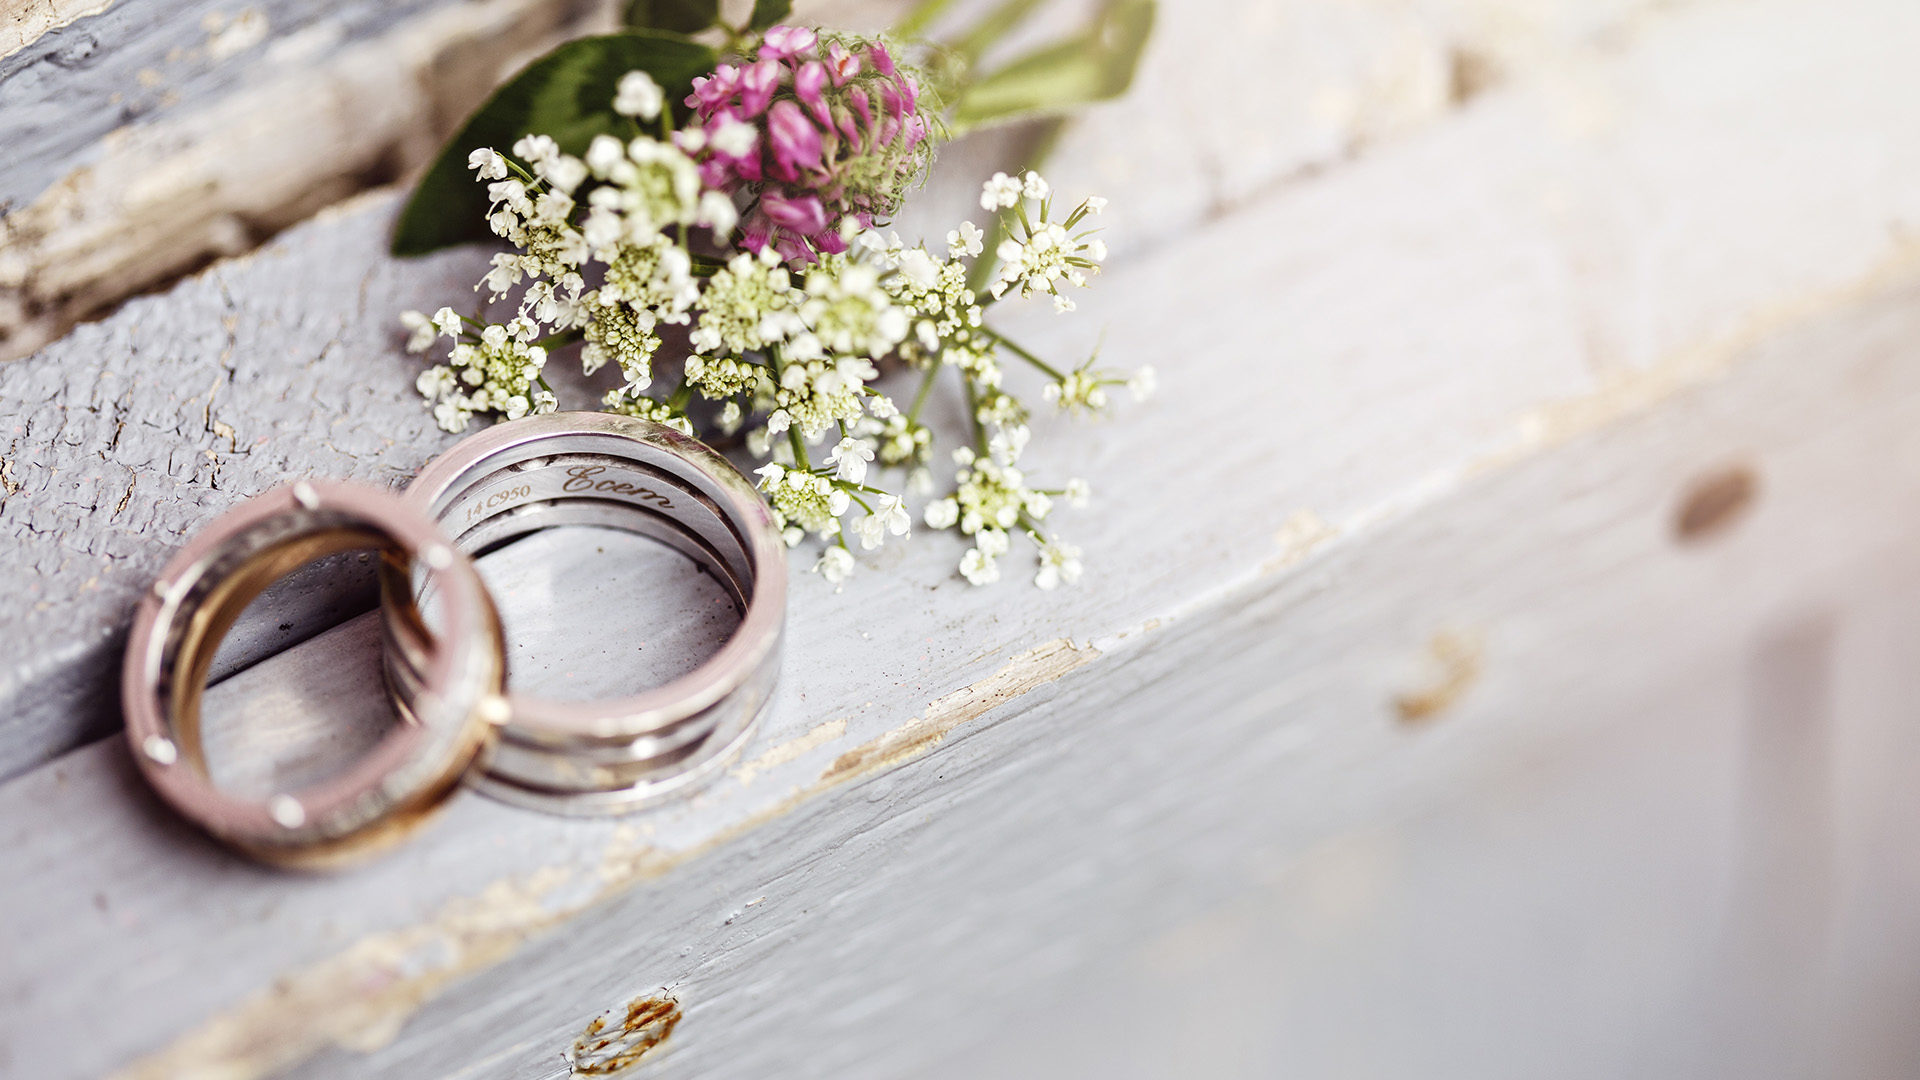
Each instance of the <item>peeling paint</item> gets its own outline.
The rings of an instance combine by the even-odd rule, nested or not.
[[[735,766],[732,771],[743,786],[751,784],[759,773],[796,759],[808,751],[844,735],[847,724],[846,718],[839,718],[818,725],[803,735],[773,747],[752,759]]]
[[[114,0],[42,0],[36,3],[30,2],[7,14],[5,20],[0,22],[0,59],[13,55],[48,34],[81,19],[100,14],[112,6]]]
[[[910,760],[939,743],[951,730],[1026,692],[1057,679],[1100,655],[1092,646],[1077,647],[1065,639],[1055,639],[1013,659],[992,676],[933,701],[924,714],[874,740],[841,755],[820,777],[822,784],[835,784]]]
[[[227,1080],[250,1080],[287,1069],[332,1045],[365,1053],[390,1043],[410,1017],[454,980],[501,962],[527,942],[590,907],[727,844],[844,783],[908,760],[935,745],[956,727],[1094,660],[1100,651],[1058,638],[1013,658],[993,675],[932,701],[924,716],[842,755],[818,780],[737,825],[685,850],[666,851],[645,842],[643,829],[620,827],[591,873],[561,864],[496,882],[478,895],[450,900],[421,924],[368,936],[334,956],[289,974],[226,1011],[204,1021],[161,1050],[113,1074],[112,1080],[153,1080],[181,1076],[212,1076]]]
[[[1758,306],[1731,331],[1679,352],[1659,363],[1643,369],[1616,371],[1589,394],[1538,405],[1520,416],[1517,440],[1511,445],[1474,463],[1469,473],[1493,472],[1648,410],[1681,393],[1724,377],[1766,340],[1839,309],[1866,301],[1920,269],[1920,241],[1904,240],[1859,275],[1838,284]]]

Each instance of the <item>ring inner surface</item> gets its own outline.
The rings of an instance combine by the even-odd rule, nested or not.
[[[721,503],[700,488],[711,481],[702,476],[685,476],[648,462],[610,453],[571,450],[558,453],[529,453],[520,460],[478,462],[435,506],[435,514],[461,549],[478,557],[538,531],[567,526],[584,526],[614,529],[643,536],[685,556],[719,584],[741,618],[753,597],[754,569],[748,542]],[[423,606],[429,600],[429,592],[416,571],[414,593]],[[718,651],[737,629],[737,622],[707,654]],[[397,653],[414,653],[402,639]],[[652,687],[635,687],[622,692],[629,694]]]
[[[314,531],[264,541],[257,535],[242,535],[204,569],[183,604],[184,618],[174,620],[161,671],[173,673],[162,687],[163,713],[184,758],[211,779],[204,738],[202,709],[209,671],[220,644],[246,607],[273,583],[305,565],[335,554],[376,548],[385,561],[405,557],[389,536],[341,518],[331,524],[313,522]]]

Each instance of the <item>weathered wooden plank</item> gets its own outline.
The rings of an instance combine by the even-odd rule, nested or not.
[[[600,0],[409,1],[405,6],[278,0],[230,12],[207,0],[142,0],[58,25],[0,59],[0,144],[24,146],[0,171],[0,358],[23,356],[84,318],[218,256],[235,254],[358,189],[412,173],[500,74],[559,35],[611,24],[613,4]],[[1191,0],[1166,6],[1133,104],[1101,111],[1062,150],[1069,174],[1142,211],[1109,237],[1116,248],[1163,239],[1294,174],[1341,160],[1365,145],[1429,124],[1498,80],[1536,69],[1584,65],[1660,7],[1649,0],[1431,0],[1376,9],[1323,1],[1284,6]],[[799,6],[799,17],[878,31],[905,9],[906,0],[824,0]],[[1086,3],[1056,3],[1006,50],[1073,27]],[[80,11],[63,3],[34,24],[54,25]],[[991,7],[987,0],[966,0],[952,9],[961,17]],[[1213,78],[1190,78],[1202,56],[1220,70]],[[962,194],[948,206],[963,213],[971,202]]]
[[[0,168],[0,360],[21,356],[132,294],[168,282],[214,258],[243,252],[331,203],[416,170],[503,74],[562,38],[611,23],[603,0],[410,0],[402,4],[276,0],[239,9],[207,0],[122,3],[52,30],[0,60],[0,143],[12,151]]]
[[[1163,403],[1059,444],[1043,465],[1087,473],[1107,498],[1077,532],[1095,556],[1093,581],[1071,595],[971,591],[951,577],[939,537],[890,550],[842,595],[798,576],[786,693],[744,769],[701,799],[626,824],[555,822],[466,798],[433,832],[389,862],[338,879],[291,879],[236,864],[198,842],[143,796],[112,743],[90,748],[0,788],[0,821],[23,887],[1,889],[3,1042],[17,1066],[56,1075],[222,1063],[245,1076],[305,1062],[313,1074],[536,1073],[600,1010],[672,981],[688,1010],[662,1069],[725,1075],[924,1072],[1010,1014],[995,988],[1083,967],[1097,951],[1197,913],[1345,827],[1393,820],[1557,734],[1734,715],[1739,678],[1697,679],[1698,695],[1657,696],[1676,680],[1734,666],[1734,645],[1805,605],[1854,611],[1848,568],[1911,537],[1912,514],[1880,493],[1912,486],[1911,251],[1885,225],[1914,216],[1911,14],[1879,7],[1870,37],[1782,4],[1682,12],[1593,73],[1598,92],[1569,114],[1564,86],[1521,83],[1482,95],[1463,116],[1256,203],[1114,272],[1077,322],[1034,316],[1021,329],[1048,349],[1089,342],[1104,320],[1114,362],[1157,361],[1169,375]],[[460,257],[400,273],[377,263],[372,215],[336,217],[94,329],[94,343],[143,343],[175,385],[199,385],[155,339],[225,342],[223,284],[238,312],[284,320],[276,356],[369,358],[367,366],[315,364],[312,387],[372,453],[359,475],[394,476],[431,441],[402,411],[405,367],[388,338],[353,337],[354,274],[314,252],[357,253],[382,304],[455,290]],[[170,483],[212,503],[279,479],[326,427],[272,405],[286,374],[239,349],[229,392],[277,420],[233,439],[216,489],[187,473]],[[1619,940],[1634,908],[1605,886],[1645,875],[1700,901],[1663,948],[1707,922],[1705,881],[1687,868],[1726,852],[1716,821],[1693,820],[1651,870],[1620,851],[1581,909]],[[1716,546],[1676,545],[1671,515],[1696,472],[1735,460],[1758,470],[1761,500]],[[43,507],[89,521],[86,453],[40,469],[0,515],[51,566],[69,554],[17,523]],[[119,1022],[80,1045],[48,1038],[81,1007]],[[0,621],[57,637],[62,621],[23,610]],[[1869,851],[1871,813],[1853,811],[1848,851]],[[1434,728],[1423,735],[1390,719],[1410,701]],[[189,403],[175,430],[199,438],[209,422]],[[1441,630],[1466,643],[1421,656]],[[1686,761],[1714,759],[1713,727]],[[1876,700],[1903,687],[1868,671]],[[1712,811],[1668,788],[1675,810]],[[1785,41],[1803,66],[1772,62]],[[152,510],[177,531],[191,515]]]
[[[1765,920],[1789,887],[1856,898],[1848,918],[1787,921],[1784,932],[1882,940],[1889,913],[1913,942],[1911,886],[1884,866],[1920,758],[1899,719],[1913,676],[1881,631],[1920,632],[1886,586],[1920,580],[1908,507],[1881,495],[1918,481],[1920,275],[1891,294],[1745,352],[1723,380],[1674,398],[1651,415],[1470,482],[1456,495],[1263,574],[1255,570],[1180,618],[1039,648],[949,696],[837,669],[817,637],[802,652],[767,740],[797,738],[823,717],[844,716],[848,732],[635,825],[554,821],[467,798],[423,841],[389,862],[345,877],[292,881],[221,857],[150,808],[109,743],[0,790],[0,821],[74,820],[61,836],[9,835],[21,871],[64,902],[5,900],[12,966],[42,974],[7,1032],[16,1063],[32,1073],[87,1075],[125,1059],[40,1035],[71,1009],[112,1007],[123,1022],[174,1023],[208,999],[241,994],[256,951],[316,956],[126,1074],[162,1075],[218,1061],[246,1076],[340,1041],[294,1075],[563,1075],[557,1058],[594,1014],[668,986],[686,1013],[661,1073],[749,1077],[792,1068],[823,1075],[962,1074],[980,1043],[1111,949],[1125,957],[1217,909],[1283,937],[1290,930],[1238,896],[1298,864],[1302,906],[1339,945],[1383,924],[1438,947],[1448,928],[1405,921],[1434,870],[1401,870],[1436,832],[1469,849],[1513,827],[1513,807],[1563,776],[1584,779],[1585,800],[1558,808],[1592,836],[1531,832],[1530,858],[1574,842],[1560,883],[1499,864],[1538,890],[1507,897],[1531,924],[1573,926],[1588,947],[1570,953],[1500,936],[1483,916],[1498,959],[1466,1015],[1435,1004],[1451,984],[1420,979],[1405,1038],[1358,1051],[1390,1075],[1464,1075],[1565,1063],[1568,1045],[1599,1047],[1572,1075],[1616,1075],[1629,1061],[1685,1062],[1753,1048],[1776,1002],[1734,1003],[1719,1026],[1671,1023],[1698,1014],[1725,971],[1767,986],[1808,969],[1737,943],[1701,954],[1725,920]],[[1837,777],[1753,739],[1772,640],[1837,625],[1838,718],[1812,717],[1835,732]],[[1778,800],[1783,779],[1857,792],[1830,811],[1843,856],[1816,877],[1798,860],[1743,884],[1742,867],[1767,839],[1743,825],[1742,802]],[[1674,527],[1691,479],[1735,454],[1760,477],[1760,498],[1712,542],[1683,542]],[[1396,701],[1435,682],[1422,643],[1448,629],[1475,641],[1480,671],[1421,725],[1400,721]],[[1272,1016],[1267,1054],[1310,1046],[1306,1074],[1332,1073],[1351,1043],[1313,1032],[1326,1013],[1300,1005]],[[1866,996],[1889,958],[1857,950],[1788,997]],[[1900,1020],[1855,1016],[1830,1076],[1899,1044]],[[1403,953],[1351,975],[1349,1039],[1384,1015],[1357,1008],[1366,989],[1407,978]],[[815,607],[815,622],[850,635],[859,615]],[[1423,805],[1457,808],[1453,824],[1421,825]],[[83,956],[48,940],[86,935]]]

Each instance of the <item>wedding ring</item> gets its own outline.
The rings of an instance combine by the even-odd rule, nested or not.
[[[711,573],[734,600],[741,618],[729,641],[695,669],[656,688],[625,699],[586,703],[544,699],[508,690],[508,716],[499,745],[473,786],[503,801],[555,813],[582,815],[626,813],[696,787],[719,773],[745,743],[777,680],[785,615],[786,554],[770,513],[750,482],[714,451],[672,429],[644,420],[602,413],[555,413],[501,423],[463,441],[425,467],[405,495],[437,520],[461,550],[477,556],[531,532],[568,524],[626,529],[668,544]],[[417,610],[394,604],[386,609],[391,687],[401,699],[418,692],[420,652]],[[416,577],[415,600],[427,599],[426,586]]]
[[[123,664],[123,713],[135,760],[163,799],[218,839],[268,862],[301,866],[330,865],[369,854],[397,841],[441,805],[493,739],[493,724],[504,712],[500,689],[504,666],[499,624],[491,601],[470,561],[448,543],[432,520],[390,492],[347,484],[307,480],[260,495],[223,514],[172,558],[137,609]],[[243,797],[218,787],[209,770],[201,736],[201,700],[216,649],[244,608],[274,581],[321,557],[368,548],[380,549],[385,609],[410,607],[409,567],[430,573],[440,599],[439,619],[431,631],[421,618],[416,690],[404,704],[401,720],[364,756],[328,780],[264,797]]]

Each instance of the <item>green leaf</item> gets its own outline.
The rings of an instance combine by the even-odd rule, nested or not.
[[[749,28],[753,30],[764,30],[781,22],[791,13],[791,0],[756,0],[749,21]]]
[[[675,35],[649,31],[630,31],[568,42],[532,63],[500,87],[446,145],[420,181],[399,218],[391,248],[396,256],[420,255],[449,246],[492,238],[485,219],[489,204],[485,186],[467,168],[467,157],[477,147],[492,147],[504,153],[521,137],[533,133],[551,135],[565,152],[581,155],[597,133],[631,134],[632,121],[611,111],[619,79],[630,70],[645,70],[666,90],[669,103],[685,98],[694,77],[711,71],[719,62],[715,50]]]
[[[955,105],[951,125],[956,134],[969,129],[1044,116],[1056,116],[1123,95],[1131,85],[1154,23],[1156,0],[1109,0],[1087,33],[1031,53],[975,81],[963,91]]]
[[[624,18],[625,25],[636,30],[652,29],[689,34],[697,33],[719,23],[719,0],[627,0]]]

